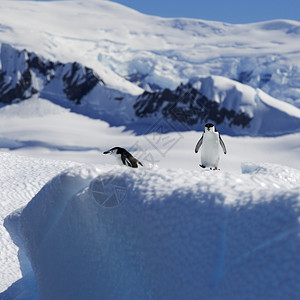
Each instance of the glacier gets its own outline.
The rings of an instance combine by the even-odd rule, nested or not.
[[[300,292],[299,227],[300,199],[299,186],[300,174],[299,170],[272,164],[243,163],[240,173],[216,171],[195,171],[169,169],[135,170],[123,167],[105,167],[77,166],[64,171],[49,181],[33,198],[25,208],[5,218],[5,225],[29,259],[32,268],[25,278],[0,295],[1,299],[25,290],[31,291],[36,282],[39,298],[20,298],[28,299],[139,299],[296,299]],[[113,206],[105,205],[105,199],[113,197],[122,200]]]
[[[292,20],[278,20],[249,24],[235,24],[183,18],[162,18],[143,14],[111,1],[96,0],[84,1],[80,0],[64,1],[50,1],[45,3],[33,1],[8,1],[3,0],[0,4],[1,18],[0,42],[12,45],[20,50],[26,49],[48,59],[64,63],[74,61],[93,69],[106,81],[107,85],[122,91],[137,93],[143,91],[137,84],[146,89],[166,88],[174,89],[181,83],[187,83],[190,78],[197,76],[217,75],[236,80],[262,90],[274,97],[298,106],[300,97],[300,73],[298,40],[300,32],[300,23]]]
[[[4,106],[26,100],[45,99],[78,113],[108,122],[112,126],[125,126],[128,131],[132,130],[139,135],[145,134],[153,122],[162,119],[170,124],[171,131],[182,131],[199,130],[199,126],[208,122],[213,122],[223,132],[230,135],[275,136],[297,132],[300,130],[300,109],[291,104],[272,97],[259,89],[222,76],[198,76],[190,79],[187,84],[182,84],[174,90],[165,89],[154,92],[145,91],[138,95],[127,93],[117,90],[106,84],[106,79],[101,78],[94,70],[75,62],[63,63],[50,61],[26,50],[20,51],[7,44],[2,44],[0,50],[1,54],[0,85],[0,105]]]

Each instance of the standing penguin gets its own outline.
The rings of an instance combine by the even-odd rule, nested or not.
[[[139,163],[140,167],[144,165],[138,160],[131,155],[126,149],[119,147],[115,147],[107,151],[103,152],[103,154],[110,154],[114,156],[119,164],[122,165],[128,166],[133,168],[137,168]]]
[[[201,155],[201,165],[199,165],[203,168],[209,167],[211,169],[217,170],[218,168],[218,164],[220,156],[219,155],[219,146],[221,146],[223,150],[224,154],[226,154],[227,153],[225,145],[219,133],[212,123],[208,123],[206,124],[205,125],[205,129],[203,134],[202,135],[195,148],[195,152],[196,154],[199,150],[200,146],[202,146]]]

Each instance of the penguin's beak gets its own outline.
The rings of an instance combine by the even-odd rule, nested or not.
[[[111,152],[110,151],[107,151],[103,152],[103,154],[111,154]]]

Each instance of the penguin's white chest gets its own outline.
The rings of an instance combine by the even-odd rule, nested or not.
[[[124,165],[121,158],[121,155],[114,155],[115,158],[118,165],[123,166]]]
[[[201,164],[206,167],[215,168],[217,169],[220,156],[219,152],[220,150],[219,141],[219,137],[218,133],[210,132],[208,132],[204,134],[201,153]]]

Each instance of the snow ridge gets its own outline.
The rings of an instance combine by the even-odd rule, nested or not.
[[[270,164],[248,164],[242,166],[242,174],[215,172],[176,170],[131,170],[121,167],[96,169],[88,167],[75,168],[62,173],[52,180],[34,197],[21,214],[19,222],[26,249],[35,273],[40,299],[96,299],[100,294],[106,299],[242,299],[246,297],[269,299],[295,298],[299,293],[299,230],[300,195],[298,182],[300,178],[299,171]],[[119,205],[108,208],[100,198],[112,193],[118,198],[120,188],[125,196]],[[94,189],[99,190],[95,199]]]
[[[221,132],[231,135],[274,136],[300,131],[300,110],[294,106],[285,102],[273,98],[260,90],[221,76],[203,76],[192,78],[187,85],[182,84],[174,90],[165,89],[157,92],[145,92],[137,98],[134,104],[135,114],[140,118],[148,119],[160,117],[175,125],[180,130],[198,130],[200,124],[211,122],[216,125]]]
[[[19,51],[6,44],[2,44],[1,53],[1,61],[3,61],[3,68],[0,72],[0,102],[7,104],[30,98],[34,99],[41,97],[85,115],[94,118],[99,118],[114,126],[125,126],[139,134],[144,133],[143,128],[150,122],[146,119],[159,117],[175,124],[178,130],[197,130],[200,124],[213,121],[224,133],[232,135],[273,136],[300,131],[300,110],[292,105],[273,98],[260,90],[220,76],[193,77],[188,84],[182,84],[172,91],[168,89],[155,92],[145,92],[138,96],[124,93],[106,86],[105,81],[90,69],[77,63],[70,63],[64,64],[43,59],[25,50]],[[2,115],[6,115],[6,109],[3,109]],[[27,105],[20,105],[20,109]],[[36,108],[33,103],[31,108]]]
[[[2,152],[0,154],[0,184],[1,188],[0,195],[0,234],[1,238],[0,249],[0,293],[8,287],[7,283],[11,284],[19,279],[22,275],[24,276],[32,271],[31,266],[26,256],[23,248],[18,252],[17,246],[21,248],[22,241],[17,220],[20,214],[20,209],[24,207],[52,177],[63,171],[67,167],[75,166],[75,163],[65,161],[40,159],[24,157]],[[11,233],[12,239],[16,245],[12,243],[7,231],[3,225],[3,221]],[[4,219],[11,214],[12,214],[5,223]],[[25,290],[24,285],[21,289]],[[3,299],[1,293],[0,298]]]

